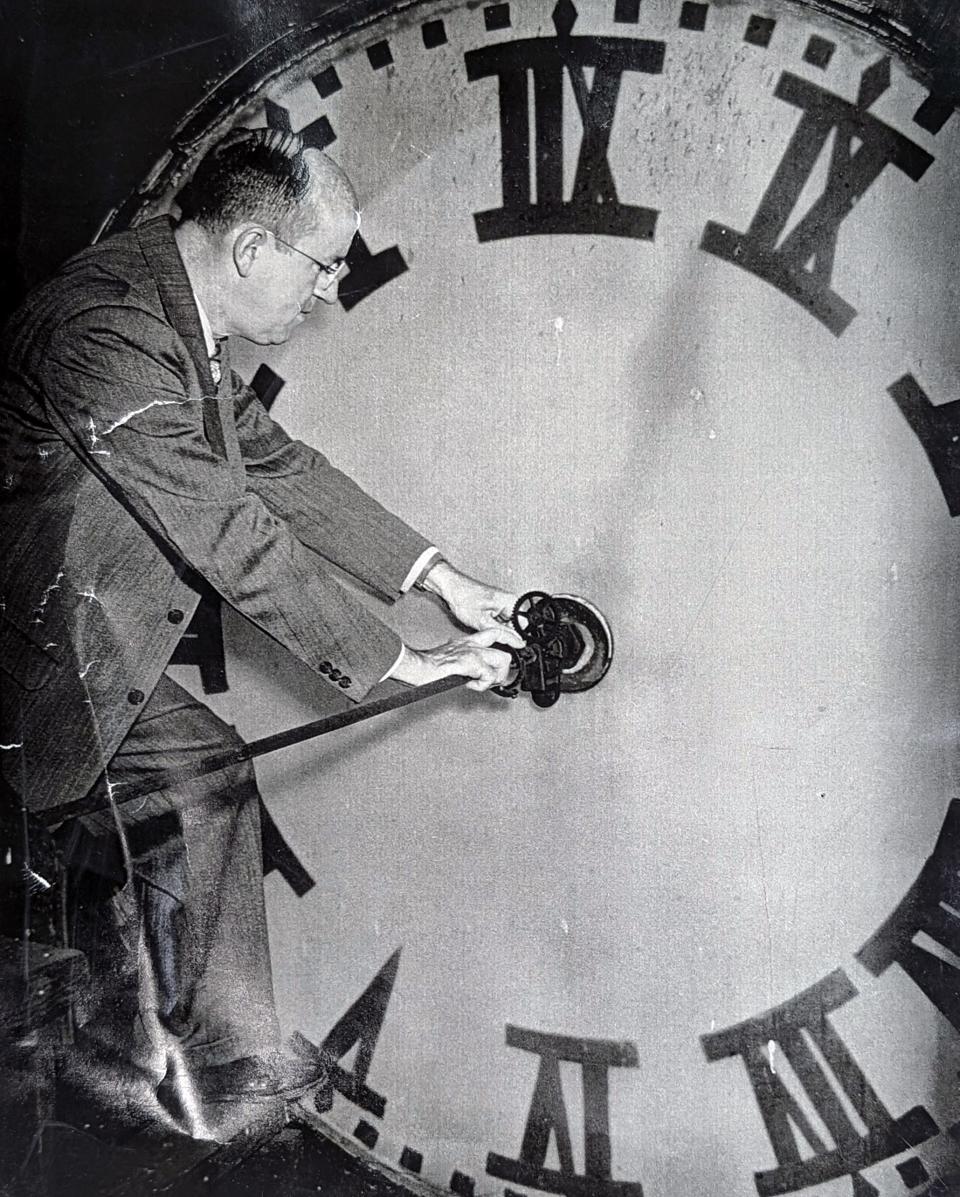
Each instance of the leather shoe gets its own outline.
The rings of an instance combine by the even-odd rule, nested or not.
[[[249,1056],[221,1065],[209,1066],[200,1071],[196,1080],[198,1092],[203,1100],[208,1102],[227,1101],[290,1099],[301,1095],[313,1088],[328,1083],[326,1070],[322,1063],[291,1056],[278,1050],[267,1056]]]
[[[328,1071],[320,1061],[302,1059],[278,1050],[264,1056],[248,1056],[220,1065],[211,1065],[197,1071],[192,1078],[197,1094],[204,1103],[287,1100],[297,1097],[311,1090],[329,1087]]]

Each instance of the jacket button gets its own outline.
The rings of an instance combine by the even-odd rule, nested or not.
[[[344,689],[348,688],[351,684],[351,680],[348,676],[343,676],[339,681],[339,686]]]
[[[320,663],[319,669],[321,673],[329,674],[332,668],[332,664],[328,661],[324,661]]]
[[[184,618],[184,612],[179,609],[173,609],[168,612],[167,617],[168,621],[172,624],[180,624]]]
[[[335,682],[343,676],[340,670],[335,668],[332,668],[329,673],[330,679]]]
[[[145,697],[144,692],[138,689],[132,689],[128,694],[128,702],[133,705],[138,705],[142,703]]]

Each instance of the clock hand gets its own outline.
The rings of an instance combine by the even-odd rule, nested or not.
[[[512,656],[517,672],[509,684],[492,689],[504,697],[515,697],[522,689],[530,694],[537,707],[551,707],[562,692],[575,692],[593,687],[608,672],[614,646],[610,629],[601,613],[585,600],[533,591],[522,595],[514,610],[511,622],[526,642],[522,650],[503,644],[495,645]],[[469,679],[455,674],[421,686],[405,689],[211,756],[191,765],[169,770],[125,787],[114,786],[110,796],[89,797],[39,813],[39,817],[48,827],[70,818],[140,799],[167,787],[214,774],[241,763],[463,686]]]

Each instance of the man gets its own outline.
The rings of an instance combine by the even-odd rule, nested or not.
[[[457,673],[479,690],[505,681],[511,659],[493,643],[521,644],[505,623],[515,596],[459,573],[420,535],[386,511],[312,449],[287,437],[228,365],[228,339],[236,334],[261,345],[281,343],[306,319],[317,300],[335,302],[340,270],[359,224],[356,196],[338,166],[288,133],[243,130],[209,152],[180,198],[181,220],[157,219],[82,252],[28,299],[7,328],[3,354],[0,576],[0,764],[14,804],[45,813],[90,794],[109,803],[106,812],[65,822],[60,836],[75,869],[115,874],[111,939],[102,928],[84,938],[85,909],[75,931],[90,955],[95,1000],[85,1016],[86,1041],[138,1062],[158,1082],[189,1074],[202,1100],[261,1098],[297,1092],[319,1079],[315,1069],[279,1051],[261,885],[259,798],[249,764],[123,805],[123,788],[238,743],[233,731],[163,673],[197,603],[199,578],[353,702],[388,676],[414,686]],[[430,649],[410,649],[337,580],[330,563],[390,601],[414,585],[441,597],[458,623],[477,630]]]

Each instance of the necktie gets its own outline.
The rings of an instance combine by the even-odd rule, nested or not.
[[[209,360],[211,374],[217,386],[216,393],[204,402],[204,427],[207,438],[214,451],[229,462],[236,469],[243,469],[233,410],[233,399],[227,339],[217,341],[217,351]]]

